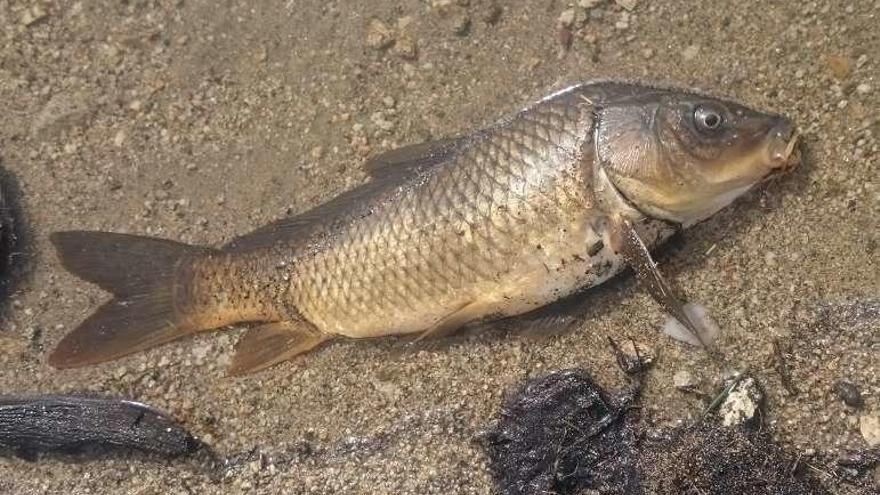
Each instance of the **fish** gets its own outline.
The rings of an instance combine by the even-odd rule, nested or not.
[[[217,247],[192,246],[168,240],[120,233],[77,231],[54,232],[50,237],[63,267],[83,280],[94,283],[114,296],[59,341],[48,360],[56,368],[78,367],[112,360],[196,333],[245,322],[252,325],[237,343],[228,372],[236,375],[261,370],[304,353],[334,339],[413,335],[419,339],[446,335],[462,327],[531,314],[610,278],[628,266],[660,306],[699,338],[699,323],[691,320],[673,286],[660,274],[649,252],[676,232],[710,217],[755,186],[795,166],[798,134],[789,118],[695,91],[624,81],[590,81],[562,89],[483,129],[404,147],[370,158],[364,165],[370,180],[300,215],[283,218]]]

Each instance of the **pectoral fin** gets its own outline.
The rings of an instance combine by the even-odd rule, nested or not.
[[[696,323],[685,308],[685,303],[677,296],[676,292],[659,271],[646,246],[630,221],[622,217],[616,217],[613,222],[612,247],[620,252],[635,272],[637,278],[655,300],[666,312],[677,320],[694,337],[693,341],[705,348],[709,344],[713,333]]]
[[[320,332],[311,327],[308,323],[299,321],[283,321],[264,324],[248,330],[237,344],[229,371],[233,375],[240,375],[259,371],[309,351],[333,337]]]

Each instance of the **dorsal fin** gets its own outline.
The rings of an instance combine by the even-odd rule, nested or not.
[[[403,170],[421,169],[445,162],[459,150],[463,147],[468,138],[465,137],[454,137],[408,145],[382,153],[368,160],[364,166],[369,175],[374,178],[380,178],[390,173],[395,174]]]
[[[406,146],[378,155],[366,162],[365,167],[373,180],[343,193],[301,214],[279,219],[242,236],[234,238],[225,246],[224,250],[246,250],[272,246],[280,242],[303,242],[313,238],[317,232],[330,230],[341,221],[359,216],[369,215],[373,208],[389,196],[438,164],[447,162],[466,142],[468,138],[452,138]]]

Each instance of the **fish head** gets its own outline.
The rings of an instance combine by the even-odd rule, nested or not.
[[[779,115],[757,111],[733,102],[692,93],[657,89],[630,85],[608,95],[599,107],[596,143],[599,162],[618,191],[637,209],[647,215],[689,226],[711,216],[757,184],[772,176],[792,168],[797,162],[794,152],[798,136],[790,120]]]

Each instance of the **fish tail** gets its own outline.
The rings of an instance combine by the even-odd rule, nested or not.
[[[195,318],[178,309],[184,306],[176,305],[179,269],[183,264],[212,250],[161,239],[105,232],[68,231],[52,233],[50,238],[64,267],[79,278],[94,283],[115,296],[102,306],[62,339],[49,357],[49,363],[56,368],[72,368],[111,360],[173,340],[198,330]]]

